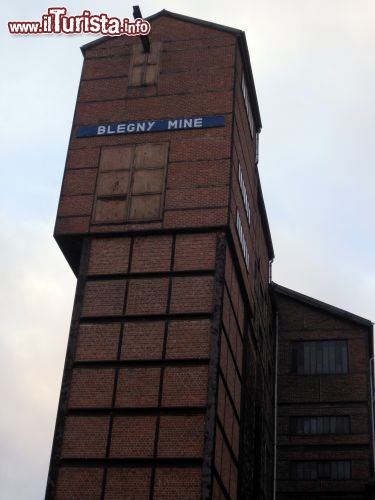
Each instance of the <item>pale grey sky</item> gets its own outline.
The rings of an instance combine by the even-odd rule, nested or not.
[[[215,1],[156,1],[140,3],[144,17],[164,9],[242,29],[246,32],[263,125],[260,141],[260,173],[276,256],[272,274],[276,282],[370,319],[375,319],[373,300],[375,289],[373,191],[375,180],[373,137],[375,113],[375,3],[371,0],[241,0],[219,4]],[[1,46],[2,76],[0,83],[1,111],[0,225],[2,330],[0,337],[0,391],[2,398],[0,417],[0,500],[37,500],[43,499],[74,293],[75,279],[52,237],[53,227],[82,62],[80,46],[93,38],[88,36],[10,36],[7,31],[7,21],[38,21],[52,4],[19,0],[2,7]],[[76,0],[72,5],[63,4],[71,15],[79,15],[85,8],[96,14],[103,12],[103,2]],[[109,15],[131,18],[133,4],[108,0],[104,11]]]

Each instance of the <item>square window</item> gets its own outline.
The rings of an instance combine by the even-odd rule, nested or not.
[[[165,176],[168,154],[168,143],[149,143],[130,146],[122,146],[106,147],[102,149],[100,168],[97,184],[94,214],[93,219],[95,223],[137,221],[157,220],[161,218],[165,187]]]

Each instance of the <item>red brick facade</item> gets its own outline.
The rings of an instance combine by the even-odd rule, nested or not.
[[[273,363],[272,318],[268,293],[268,267],[273,254],[256,165],[257,133],[261,126],[244,34],[235,30],[163,12],[151,18],[151,57],[144,59],[158,65],[152,69],[153,84],[135,85],[134,68],[142,58],[139,39],[128,37],[104,39],[84,47],[84,63],[55,229],[55,237],[78,278],[78,283],[46,498],[73,498],[92,477],[89,498],[224,499],[256,491],[269,500],[272,467],[266,467],[266,453],[261,446],[253,450],[250,442],[256,413],[273,394],[272,369]],[[75,137],[78,126],[127,120],[157,119],[223,115],[224,127],[79,138]],[[263,359],[256,371],[264,395],[243,412],[243,379],[251,358]],[[273,411],[262,420],[268,450],[272,449]],[[247,479],[249,472],[261,478],[253,488]],[[246,199],[251,200],[251,221],[246,213]],[[243,78],[246,82],[248,103],[244,97]],[[241,434],[245,436],[246,446],[241,446]]]
[[[365,498],[365,486],[372,474],[373,466],[372,445],[372,427],[370,373],[370,359],[373,353],[372,340],[372,324],[368,321],[279,286],[275,287],[279,321],[278,409],[277,498],[282,499],[346,499],[355,500]],[[309,361],[307,373],[303,373],[304,365],[299,365],[296,374],[292,359],[294,346],[313,346],[322,341],[330,348],[338,341],[345,352],[345,366],[335,366],[341,353],[336,351],[336,359],[318,359],[315,367],[312,353],[302,361]],[[298,421],[300,426],[292,425]],[[343,417],[347,423],[343,426]]]
[[[83,47],[84,61],[55,227],[55,238],[78,279],[45,500],[104,500],[126,499],[139,500],[206,500],[271,499],[273,495],[274,458],[275,350],[276,345],[274,303],[269,288],[269,269],[274,256],[258,172],[258,139],[261,123],[245,36],[241,31],[162,11],[151,18],[151,54],[143,54],[139,37],[104,38]],[[204,116],[222,119],[219,126],[120,134],[76,136],[81,127],[147,120],[164,120]],[[357,385],[363,389],[363,374],[357,373]],[[334,398],[327,385],[326,398]],[[344,383],[336,394],[347,391]],[[352,425],[362,425],[360,417]]]

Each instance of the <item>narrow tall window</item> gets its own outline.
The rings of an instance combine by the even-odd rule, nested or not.
[[[243,228],[240,215],[238,210],[237,209],[236,222],[236,226],[239,238],[243,256],[246,265],[247,271],[249,268],[249,253]]]
[[[348,349],[346,340],[334,340],[330,341],[311,341],[293,342],[291,346],[291,369],[292,373],[305,375],[326,374],[344,374],[348,373]]]
[[[150,53],[144,52],[142,45],[140,43],[133,46],[133,52],[129,72],[129,86],[142,86],[155,84],[157,82],[159,70],[159,64],[161,49],[161,43],[153,42],[150,47]]]
[[[251,212],[249,200],[245,183],[242,170],[240,163],[238,163],[238,180],[240,187],[242,198],[244,205],[247,219],[249,224],[250,224],[251,214]]]
[[[251,135],[253,138],[254,136],[254,131],[255,127],[254,124],[254,120],[251,105],[250,98],[247,85],[246,80],[245,74],[243,72],[241,85],[244,102],[248,118]]]

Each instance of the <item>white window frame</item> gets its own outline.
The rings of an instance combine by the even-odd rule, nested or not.
[[[246,267],[247,270],[249,270],[249,253],[243,228],[240,215],[238,210],[237,208],[236,223],[236,227],[241,247],[242,252]]]
[[[248,223],[250,226],[251,216],[251,210],[248,196],[247,191],[244,180],[242,169],[240,162],[238,162],[238,180],[242,197],[247,218]]]

